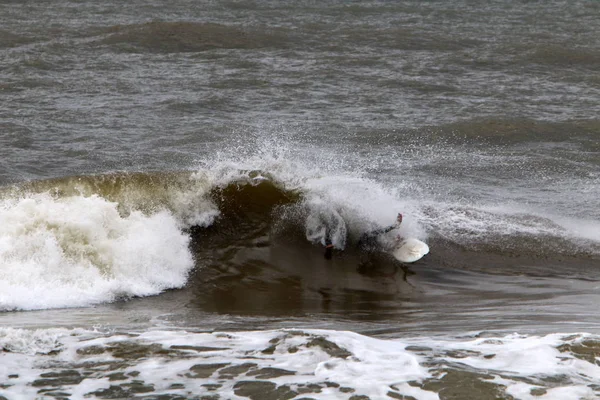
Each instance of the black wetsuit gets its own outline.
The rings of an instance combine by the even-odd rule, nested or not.
[[[393,230],[398,228],[398,224],[394,224],[385,228],[383,228],[364,233],[359,239],[358,246],[360,249],[372,251],[379,247],[378,238],[382,235],[388,233]]]
[[[326,244],[324,257],[327,259],[331,259],[333,254],[333,246],[328,234],[325,240],[325,244]]]

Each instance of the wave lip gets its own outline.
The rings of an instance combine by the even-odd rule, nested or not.
[[[161,211],[148,216],[136,210],[123,217],[117,209],[117,204],[95,195],[88,197],[76,196],[56,198],[46,194],[35,194],[26,198],[4,201],[0,209],[0,310],[24,310],[87,306],[124,297],[153,295],[170,288],[175,288],[183,286],[193,265],[193,259],[188,249],[189,237],[181,232],[178,222],[169,211]]]

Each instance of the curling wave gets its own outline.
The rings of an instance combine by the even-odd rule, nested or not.
[[[0,190],[0,310],[35,309],[84,306],[136,296],[147,296],[190,284],[190,273],[200,276],[208,269],[230,261],[232,256],[216,259],[211,255],[216,251],[222,253],[243,241],[254,243],[246,250],[259,252],[262,246],[272,247],[283,241],[293,248],[305,248],[311,241],[316,255],[323,250],[325,229],[329,229],[335,247],[350,254],[346,260],[352,265],[358,239],[366,232],[390,224],[400,210],[407,216],[398,233],[430,242],[433,254],[420,264],[508,273],[548,274],[553,261],[560,260],[564,272],[553,270],[552,274],[585,274],[585,265],[598,266],[600,246],[593,234],[578,233],[569,224],[518,210],[502,210],[463,205],[434,203],[407,198],[377,182],[355,175],[294,174],[280,169],[255,169],[216,164],[194,172],[144,173],[121,173],[93,176],[70,177],[25,183]],[[247,255],[241,258],[254,265],[260,256]],[[243,270],[246,264],[242,260],[237,267]],[[594,232],[591,224],[586,232]]]

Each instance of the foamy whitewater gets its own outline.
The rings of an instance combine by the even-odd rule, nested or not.
[[[457,396],[452,384],[471,385],[470,394],[486,399],[485,389],[496,389],[499,396],[523,399],[593,399],[600,379],[600,367],[576,349],[585,348],[585,343],[599,343],[599,337],[588,334],[532,336],[514,334],[505,336],[471,335],[452,340],[437,338],[376,339],[345,331],[313,330],[291,330],[199,333],[180,331],[114,332],[56,329],[34,331],[6,328],[0,330],[0,344],[5,352],[0,370],[0,379],[8,385],[2,390],[5,397],[19,399],[34,398],[40,387],[59,386],[73,398],[98,397],[136,397],[151,391],[151,398],[199,398],[217,394],[224,398],[290,398],[349,399],[364,396],[377,399],[392,398],[411,398],[433,400]],[[59,393],[48,392],[48,396],[61,397]]]
[[[23,199],[4,201],[0,210],[0,307],[5,310],[16,309],[26,310],[65,307],[78,307],[114,301],[124,297],[155,295],[166,289],[180,287],[185,284],[189,270],[193,267],[193,260],[188,248],[189,238],[181,232],[179,224],[167,210],[147,216],[138,211],[122,217],[117,210],[117,204],[96,196],[55,198],[48,194],[36,194]]]

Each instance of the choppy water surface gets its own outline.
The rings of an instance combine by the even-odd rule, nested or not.
[[[591,399],[600,397],[600,318],[596,305],[600,299],[600,79],[600,5],[595,1],[503,2],[191,2],[2,2],[0,11],[0,399],[58,398],[353,399]],[[405,214],[398,234],[427,241],[432,253],[413,265],[401,265],[384,251],[366,251],[358,246],[362,234],[393,223],[398,212]],[[333,259],[323,258],[320,217],[333,221]]]

